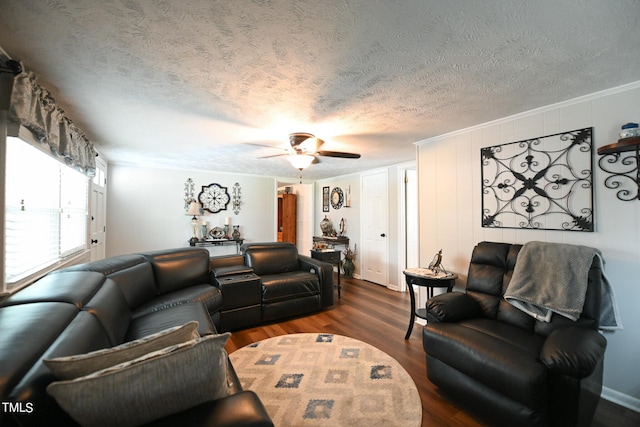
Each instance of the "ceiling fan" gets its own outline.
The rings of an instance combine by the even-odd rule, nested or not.
[[[292,165],[301,171],[312,163],[317,163],[320,161],[316,156],[332,157],[352,159],[357,159],[361,157],[361,154],[333,151],[329,151],[320,149],[324,142],[321,138],[316,138],[313,134],[302,132],[289,133],[290,148],[275,147],[258,144],[251,144],[266,147],[284,150],[284,153],[261,157],[262,158],[269,158],[281,156],[288,156],[287,158]]]

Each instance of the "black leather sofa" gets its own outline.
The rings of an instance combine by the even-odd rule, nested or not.
[[[214,283],[222,290],[221,330],[225,331],[248,326],[262,322],[267,322],[320,310],[334,304],[333,271],[331,264],[299,254],[295,245],[285,242],[247,243],[241,246],[241,254],[212,257],[210,263]]]
[[[195,320],[201,336],[217,333],[223,304],[221,291],[211,283],[208,250],[200,248],[188,248],[115,257],[72,267],[54,272],[0,302],[0,399],[3,403],[0,413],[0,426],[76,425],[73,421],[46,392],[46,386],[56,379],[44,363],[44,359],[85,353],[113,346]],[[230,395],[154,421],[152,425],[273,426],[258,397],[252,391],[243,391],[232,366],[228,363],[227,375]]]
[[[423,331],[423,346],[426,353],[427,373],[429,379],[450,397],[492,425],[521,426],[589,426],[597,406],[602,386],[603,364],[606,340],[598,331],[601,300],[601,270],[595,260],[588,274],[588,286],[582,314],[576,322],[554,314],[549,323],[537,320],[509,304],[503,297],[513,273],[521,246],[503,243],[481,242],[473,250],[465,292],[453,292],[435,296],[427,302],[427,324]]]

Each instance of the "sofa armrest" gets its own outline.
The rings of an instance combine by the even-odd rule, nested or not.
[[[209,268],[214,269],[218,268],[245,264],[243,255],[233,255],[227,255],[211,256],[209,259]]]
[[[598,364],[603,358],[607,343],[605,337],[595,330],[576,327],[569,327],[556,330],[549,334],[541,350],[540,358],[544,365],[553,373],[559,375],[566,375],[580,379],[590,376]]]
[[[476,301],[465,293],[459,292],[451,292],[434,296],[427,301],[426,310],[427,308],[427,319],[428,323],[450,322],[455,322],[466,319],[481,316],[482,314],[481,309]]]
[[[323,261],[303,255],[298,255],[300,267],[300,271],[308,271],[312,272],[318,276],[321,288],[321,307],[324,308],[331,306],[334,302],[333,265]]]
[[[211,269],[211,274],[214,279],[233,275],[253,273],[253,269],[244,265],[243,263],[239,265],[227,266],[217,267]]]

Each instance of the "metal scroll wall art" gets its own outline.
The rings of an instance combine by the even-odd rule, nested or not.
[[[482,226],[492,228],[542,229],[549,230],[594,231],[593,210],[593,180],[592,140],[593,128],[586,128],[510,143],[482,148],[481,153],[482,193]]]

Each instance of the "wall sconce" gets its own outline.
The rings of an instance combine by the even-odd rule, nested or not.
[[[623,126],[620,135],[622,137],[618,142],[601,147],[597,150],[598,154],[602,156],[598,162],[599,167],[605,172],[611,175],[604,180],[605,187],[614,190],[618,190],[616,195],[619,200],[625,201],[640,200],[640,134],[638,131],[638,125],[634,123],[630,123]]]

